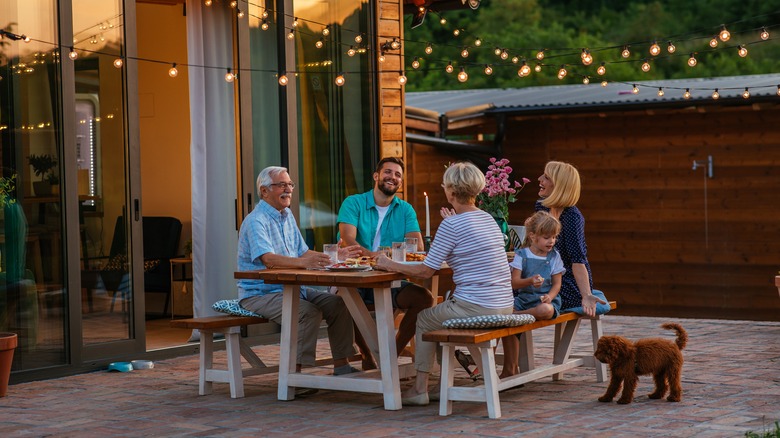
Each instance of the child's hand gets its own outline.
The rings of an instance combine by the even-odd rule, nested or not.
[[[538,274],[533,277],[533,281],[532,283],[534,287],[541,287],[544,281],[544,278],[540,275]]]

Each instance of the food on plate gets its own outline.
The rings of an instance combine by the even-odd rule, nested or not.
[[[406,260],[407,262],[412,261],[424,261],[426,257],[427,253],[422,253],[414,252],[412,253],[406,253]]]
[[[343,263],[350,266],[376,266],[376,260],[369,256],[360,256],[362,257],[348,258]]]

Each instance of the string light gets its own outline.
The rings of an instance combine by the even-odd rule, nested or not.
[[[469,52],[467,48],[463,48],[462,52],[461,50],[461,55],[463,58],[467,58],[469,56]]]
[[[780,85],[777,86],[777,91],[776,93],[779,97],[780,95]]]
[[[484,71],[486,75],[492,75],[493,71],[493,70],[492,66],[488,64],[489,65],[485,65]]]
[[[739,56],[744,58],[745,57],[748,55],[748,51],[746,47],[742,45],[739,45],[738,48],[738,52]]]
[[[288,77],[284,74],[283,74],[279,76],[278,81],[279,85],[284,86],[286,86],[288,83]]]
[[[232,83],[234,80],[236,75],[233,73],[232,72],[230,68],[227,68],[227,71],[224,77],[225,81],[229,83]]]
[[[667,48],[668,53],[672,54],[675,53],[676,49],[675,45],[671,42],[673,41],[668,41]]]
[[[380,51],[380,56],[379,54],[378,60],[380,63],[384,63],[386,59],[384,52],[385,51]]]
[[[688,66],[693,67],[695,67],[696,66],[698,62],[694,55],[694,53],[691,53],[689,58],[687,62]]]
[[[691,94],[689,88],[686,88],[683,94],[683,98],[685,99],[689,99],[691,98]]]
[[[211,6],[212,4],[212,0],[205,0],[204,2],[205,6]]]
[[[263,19],[261,25],[261,29],[265,31],[269,29],[269,27],[270,27],[268,22],[267,19]]]
[[[719,37],[715,36],[711,38],[709,42],[709,46],[712,48],[716,48],[718,45],[718,38]]]
[[[174,78],[178,76],[178,71],[176,67],[177,63],[173,63],[171,68],[169,69],[168,74],[171,78]]]
[[[453,32],[453,36],[458,37],[460,34],[460,29],[454,29]]]
[[[358,44],[362,43],[363,39],[362,34],[357,34],[354,39],[357,44]]]
[[[602,75],[606,74],[606,69],[605,64],[603,61],[597,69],[597,73],[598,75]]]
[[[462,83],[466,82],[468,79],[468,75],[465,70],[465,67],[461,67],[460,72],[457,76],[459,82],[460,81]]]
[[[433,52],[433,47],[431,43],[427,43],[425,50],[425,53],[429,55]]]
[[[441,16],[440,23],[441,25],[445,25],[447,22],[446,18],[442,17]]]
[[[319,38],[315,43],[315,47],[319,49],[323,47],[324,45],[324,40],[323,38]]]
[[[587,76],[583,76],[583,81],[582,81],[584,85],[588,85],[590,82],[590,78]]]
[[[541,50],[537,52],[536,57],[539,60],[543,60],[545,56],[545,52],[544,49],[541,49]]]
[[[659,87],[658,91],[657,93],[658,97],[663,97],[665,93],[663,87]]]
[[[621,51],[621,56],[624,58],[629,58],[631,53],[630,52],[629,47],[627,44],[625,47],[624,45],[622,52]]]
[[[402,72],[401,74],[398,78],[398,83],[403,86],[404,85],[407,83],[407,78]]]
[[[411,63],[412,68],[417,69],[420,67],[420,63],[418,58],[416,56]]]
[[[530,73],[530,68],[527,64],[525,60],[523,60],[520,68],[518,71],[518,76],[523,77],[527,77]]]
[[[650,47],[649,52],[652,56],[658,56],[661,50],[660,47],[655,40]]]
[[[730,40],[731,36],[730,32],[727,30],[725,25],[723,25],[721,30],[719,34],[719,39],[724,42]]]
[[[330,34],[330,30],[329,26],[325,26],[322,30],[322,35],[324,36],[328,36]]]
[[[22,36],[21,34],[22,39],[25,43],[29,43],[31,40],[32,39],[28,36],[23,34]]]
[[[292,28],[297,28],[299,24],[298,17],[294,17],[294,19],[292,23]]]
[[[445,71],[448,73],[452,73],[454,70],[452,63],[452,61],[449,61],[447,66],[445,67]]]
[[[742,94],[742,96],[744,99],[748,99],[750,97],[750,93],[748,88],[747,86]]]
[[[482,45],[482,40],[478,37],[477,37],[474,42],[474,45],[478,47]]]
[[[353,46],[350,46],[346,53],[347,53],[348,56],[353,57],[356,53],[356,52]]]
[[[642,71],[645,72],[649,72],[651,68],[651,67],[648,61],[646,60],[645,59],[643,63],[641,66]]]
[[[236,0],[232,0],[231,2],[230,0],[229,6],[232,8],[236,8],[237,4],[237,1]]]
[[[500,55],[500,57],[502,60],[506,60],[509,56],[509,53],[505,50],[503,50]]]
[[[343,73],[339,73],[336,77],[334,81],[335,83],[335,85],[340,87],[344,85],[345,83],[345,78]]]
[[[517,64],[519,61],[520,60],[519,57],[515,56],[511,59],[512,63]]]
[[[291,28],[287,35],[287,39],[289,40],[293,40],[295,37],[295,28]]]
[[[763,40],[768,40],[770,36],[770,35],[766,28],[764,27],[763,27],[760,33],[760,38]]]
[[[494,50],[494,54],[497,56],[499,56],[501,53],[502,49],[498,47],[497,46]]]
[[[561,80],[567,75],[567,71],[565,67],[565,65],[561,65],[557,75],[558,79]]]
[[[639,90],[636,84],[633,84],[632,87],[632,94],[638,94],[639,92]]]
[[[270,16],[269,15],[267,10],[263,10],[262,15],[261,13],[261,17],[262,19],[266,19]]]
[[[237,17],[239,18],[243,18],[245,14],[244,13],[242,10],[238,9],[237,10]]]
[[[400,49],[401,45],[400,41],[399,41],[395,38],[394,37],[390,44],[390,47],[395,50],[396,50]]]
[[[124,62],[122,58],[116,58],[113,62],[114,67],[118,68],[118,69],[123,67]]]
[[[718,89],[716,88],[711,95],[712,99],[716,100],[720,98],[720,95]]]
[[[601,82],[601,86],[604,88],[607,87],[608,83],[605,79],[604,81]]]
[[[78,58],[78,54],[74,49],[73,47],[70,47],[70,50],[68,55],[69,59],[74,60],[75,60]]]
[[[542,71],[542,64],[540,63],[536,63],[535,68],[534,66],[534,71],[538,73]]]
[[[581,58],[583,64],[586,65],[591,65],[593,61],[593,58],[588,49],[583,48],[585,49],[582,49]]]

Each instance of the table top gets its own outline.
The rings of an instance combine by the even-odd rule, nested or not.
[[[235,279],[248,279],[261,280],[273,284],[286,284],[309,285],[359,287],[390,287],[391,282],[406,279],[405,275],[397,272],[381,271],[374,270],[345,272],[320,270],[294,269],[268,269],[255,271],[241,271],[233,273]]]

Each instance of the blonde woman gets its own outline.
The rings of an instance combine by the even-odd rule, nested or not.
[[[453,270],[454,291],[448,300],[437,306],[420,311],[417,318],[415,364],[417,373],[414,385],[402,393],[403,405],[423,406],[429,404],[428,385],[429,375],[435,359],[437,343],[422,341],[422,333],[442,328],[444,320],[473,316],[512,313],[513,301],[510,273],[505,251],[503,236],[494,219],[475,205],[476,197],[485,186],[485,175],[473,164],[460,162],[450,165],[444,173],[442,186],[452,209],[442,208],[444,218],[437,231],[426,259],[421,265],[407,265],[394,262],[383,255],[378,257],[376,267],[380,269],[400,272],[415,278],[430,278],[445,261]]]

